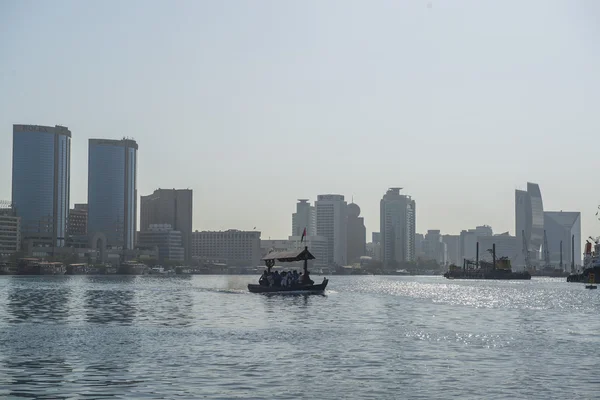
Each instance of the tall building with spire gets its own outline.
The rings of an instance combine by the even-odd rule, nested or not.
[[[63,126],[13,125],[12,195],[12,203],[21,222],[21,232],[23,240],[34,246],[63,247],[66,241],[70,196],[70,163],[71,133],[69,129]]]
[[[396,187],[389,189],[380,201],[380,229],[382,249],[382,255],[384,267],[393,267],[398,263],[402,262],[415,261],[416,251],[415,252],[416,202],[407,195],[400,194],[401,188]]]

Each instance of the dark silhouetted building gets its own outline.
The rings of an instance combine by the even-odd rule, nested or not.
[[[88,209],[87,204],[75,204],[73,209],[70,210],[69,215],[68,228],[68,232],[69,236],[87,236],[87,231]]]
[[[354,203],[347,204],[347,263],[351,264],[360,262],[360,257],[365,256],[366,254],[366,229],[364,223],[364,218],[360,216],[360,207]]]
[[[140,232],[148,230],[150,225],[163,224],[168,224],[176,231],[181,232],[182,238],[182,242],[185,253],[184,259],[189,262],[192,257],[192,231],[193,209],[193,191],[189,189],[156,189],[153,194],[141,197],[140,203],[141,207],[140,214]]]
[[[35,246],[61,247],[65,245],[69,207],[70,181],[70,163],[71,133],[68,128],[60,126],[13,125],[12,199],[12,203],[16,210],[17,214],[20,218],[22,239],[30,241]]]

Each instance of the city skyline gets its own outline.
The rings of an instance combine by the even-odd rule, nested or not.
[[[360,204],[367,232],[379,231],[379,200],[382,190],[395,185],[404,187],[419,203],[416,232],[438,229],[444,234],[456,234],[469,227],[486,224],[501,232],[514,233],[514,189],[524,189],[522,182],[538,182],[544,193],[544,209],[581,211],[582,237],[600,235],[600,225],[594,215],[600,200],[597,188],[586,181],[594,169],[595,152],[593,144],[600,125],[594,113],[600,104],[599,57],[587,31],[597,29],[588,5],[554,2],[519,4],[519,16],[507,4],[441,4],[377,2],[372,4],[353,3],[353,7],[316,3],[255,5],[241,4],[236,12],[220,4],[184,3],[177,9],[151,2],[141,9],[132,3],[122,5],[117,16],[111,4],[95,4],[93,13],[87,4],[64,2],[31,6],[4,2],[0,18],[7,33],[0,41],[3,54],[0,107],[0,129],[5,146],[0,147],[0,169],[11,170],[10,127],[14,124],[65,125],[72,129],[70,206],[87,202],[87,142],[89,138],[131,136],[144,146],[139,161],[138,194],[149,194],[158,187],[190,188],[195,191],[193,230],[260,229],[264,237],[287,238],[296,198],[315,198],[320,193],[340,193]],[[11,173],[0,174],[0,198],[11,199]],[[267,150],[303,145],[278,163]],[[177,32],[155,31],[155,23],[180,27]],[[45,60],[43,65],[29,62],[32,51]],[[278,183],[277,193],[266,193],[264,186]],[[263,43],[259,51],[248,51],[249,43]],[[511,19],[511,34],[505,32],[504,19]],[[63,68],[68,59],[74,59],[73,68]],[[238,207],[241,196],[248,207]]]

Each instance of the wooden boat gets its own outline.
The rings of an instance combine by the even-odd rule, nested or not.
[[[328,285],[328,279],[324,278],[322,283],[318,284],[299,284],[287,287],[279,286],[266,286],[258,284],[248,284],[248,290],[253,293],[283,293],[287,294],[302,293],[322,293]],[[315,257],[309,252],[307,246],[302,249],[277,252],[272,252],[268,254],[262,259],[265,263],[269,274],[276,261],[283,262],[291,262],[304,261],[303,272],[303,276],[310,276],[307,268],[308,260],[315,259]]]

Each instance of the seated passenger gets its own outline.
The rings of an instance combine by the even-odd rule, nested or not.
[[[276,286],[280,286],[281,282],[281,276],[278,271],[275,271],[274,276],[274,285]]]
[[[286,287],[287,285],[287,275],[285,271],[281,273],[281,285],[282,287]]]

